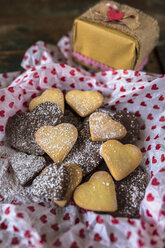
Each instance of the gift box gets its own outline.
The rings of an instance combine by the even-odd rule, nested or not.
[[[76,19],[75,19],[73,27],[72,34],[73,56],[79,63],[91,68],[98,70],[121,69],[134,69],[138,70],[142,68],[146,61],[149,54],[154,47],[159,37],[159,29],[157,21],[155,19],[139,10],[126,5],[122,5],[116,2],[108,1],[102,1]]]

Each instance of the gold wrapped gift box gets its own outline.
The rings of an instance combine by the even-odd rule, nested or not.
[[[91,67],[87,62],[93,61],[107,67],[118,69],[137,69],[142,64],[146,57],[154,47],[159,37],[159,28],[156,20],[142,12],[126,5],[121,5],[115,2],[109,1],[102,1],[86,12],[74,21],[73,29],[72,32],[73,54],[76,54],[75,59],[84,65]],[[115,7],[119,13],[122,12],[125,16],[118,20],[110,21],[107,14],[109,6]],[[84,59],[80,60],[81,55]]]

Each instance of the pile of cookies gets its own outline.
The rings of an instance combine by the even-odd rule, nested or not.
[[[66,206],[72,197],[78,206],[87,209],[101,212],[110,213],[115,216],[137,217],[140,203],[143,198],[148,181],[148,175],[139,165],[142,159],[142,154],[138,147],[132,144],[138,140],[140,127],[135,115],[126,111],[119,111],[112,114],[110,111],[100,108],[103,102],[103,96],[99,92],[93,91],[82,91],[76,90],[70,91],[66,94],[65,99],[67,104],[65,108],[64,95],[60,89],[51,88],[46,90],[39,96],[32,99],[29,105],[29,112],[16,114],[9,119],[6,126],[6,139],[9,145],[17,151],[10,159],[10,164],[16,177],[21,185],[25,187],[30,186],[31,194],[42,199],[52,199],[58,206],[62,207]]]

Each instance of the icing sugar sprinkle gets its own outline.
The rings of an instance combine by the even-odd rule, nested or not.
[[[61,165],[62,166],[56,166],[58,165],[54,163],[45,168],[43,172],[37,177],[34,180],[32,184],[31,191],[31,193],[35,196],[42,198],[49,198],[53,200],[63,200],[64,197],[68,187],[70,179],[69,174],[69,173],[66,167]]]

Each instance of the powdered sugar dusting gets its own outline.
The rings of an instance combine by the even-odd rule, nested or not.
[[[70,150],[71,150],[77,139],[78,134],[77,129],[71,124],[67,123],[63,123],[56,126],[57,127],[48,126],[44,126],[39,129],[36,133],[36,138],[37,142],[54,161],[58,163],[62,162]]]
[[[24,185],[33,179],[36,175],[38,173],[46,166],[46,162],[43,156],[27,155],[27,154],[20,152],[17,153],[15,153],[14,156],[11,157],[10,162],[14,172],[17,177],[18,178],[21,185]]]
[[[67,103],[81,116],[83,116],[83,117],[88,115],[94,111],[99,107],[100,107],[103,101],[103,97],[99,92],[93,91],[86,91],[84,92],[75,90],[67,93],[66,98]]]
[[[44,171],[44,172],[34,179],[33,184],[32,182],[31,192],[33,195],[42,198],[49,198],[53,200],[63,200],[64,197],[68,187],[70,179],[68,171],[66,167],[64,166],[57,166],[54,162],[54,164],[48,166]]]
[[[66,163],[73,163],[77,165],[82,169],[83,175],[85,175],[87,174],[97,167],[102,160],[102,156],[101,158],[99,151],[100,151],[101,142],[96,142],[91,140],[89,131],[86,129],[82,129],[80,132],[79,136],[75,145],[64,161]]]
[[[94,112],[96,113],[91,114],[89,118],[90,131],[92,136],[92,139],[95,140],[103,140],[114,139],[118,139],[123,138],[126,134],[126,130],[124,126],[118,122],[115,121],[110,118],[107,114],[99,112]]]
[[[41,126],[48,125],[54,126],[62,122],[63,120],[63,114],[60,108],[57,104],[50,102],[44,102],[46,103],[42,103],[35,108],[32,112],[28,113],[19,113],[10,118],[6,126],[6,138],[9,145],[21,151],[29,154],[42,155],[44,154],[44,152],[37,144],[35,140],[35,133]]]

